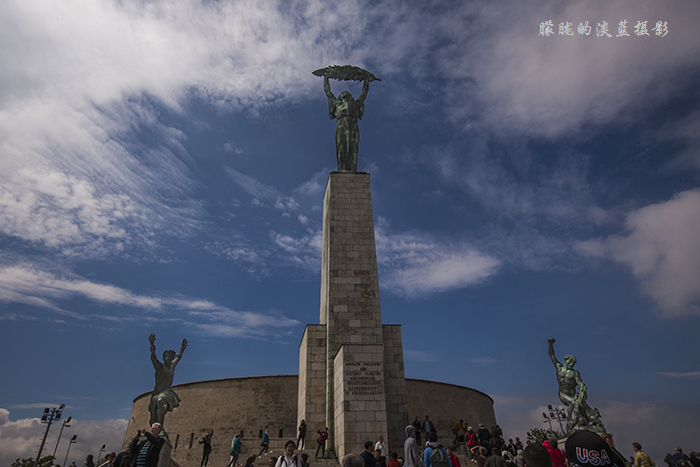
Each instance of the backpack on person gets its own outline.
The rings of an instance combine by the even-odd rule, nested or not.
[[[449,467],[448,461],[442,446],[438,445],[439,446],[432,447],[432,452],[430,456],[430,463],[431,467]]]

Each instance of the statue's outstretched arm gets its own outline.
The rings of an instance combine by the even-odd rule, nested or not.
[[[336,98],[331,91],[329,82],[328,77],[324,75],[324,89],[326,94],[328,98],[329,112],[329,119],[336,119]]]
[[[551,359],[554,366],[558,369],[561,365],[561,363],[556,359],[554,349],[554,343],[556,342],[554,338],[549,338],[548,341],[548,353]]]
[[[162,365],[158,360],[156,356],[155,337],[156,336],[152,333],[151,333],[148,338],[150,343],[150,357],[153,364],[154,368],[158,369],[159,366]]]
[[[367,96],[369,89],[369,81],[365,80],[364,81],[363,87],[362,91],[357,100],[358,103],[362,104]]]
[[[335,97],[331,90],[329,81],[328,77],[324,75],[324,90],[326,94],[329,99],[335,99]]]
[[[177,353],[173,359],[173,364],[172,362],[173,368],[178,363],[181,358],[184,351],[188,345],[188,343],[187,339],[183,339],[180,351]]]

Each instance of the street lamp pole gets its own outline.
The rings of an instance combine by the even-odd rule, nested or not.
[[[103,444],[98,453],[98,455],[95,461],[98,462],[99,462],[101,454],[105,448],[106,446],[106,444]]]
[[[544,413],[542,413],[543,417],[546,420],[542,423],[548,422],[550,427],[550,430],[552,430],[552,428],[551,419]]]
[[[65,427],[69,427],[71,426],[67,423],[70,423],[72,417],[68,417],[68,419],[65,419],[62,424],[61,429],[59,433],[58,439],[53,453],[53,457],[55,460],[58,446],[61,438],[62,432]]]
[[[77,435],[78,434],[74,435],[73,435],[69,443],[64,461],[64,467],[66,466],[69,451],[72,444],[76,443]]]
[[[562,424],[562,420],[567,421],[566,414],[566,410],[562,407],[553,407],[552,405],[548,405],[549,413],[549,419],[555,419],[559,422],[560,428],[562,433],[564,433],[564,429]],[[551,421],[550,424],[551,426]]]
[[[41,456],[49,430],[53,421],[60,419],[62,411],[65,407],[65,404],[61,404],[58,408],[48,409],[50,408],[45,408],[43,415],[41,419],[41,423],[46,423],[47,425],[37,456],[35,466],[39,467],[39,463]]]

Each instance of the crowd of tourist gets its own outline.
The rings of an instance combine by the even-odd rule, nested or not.
[[[524,446],[519,437],[505,441],[502,429],[497,425],[488,430],[482,423],[475,429],[460,419],[452,427],[452,440],[444,445],[438,441],[438,434],[430,417],[426,416],[424,420],[415,419],[405,430],[403,457],[388,449],[383,436],[378,436],[376,441],[367,440],[364,444],[364,451],[358,454],[348,454],[341,460],[342,467],[463,467],[457,454],[463,452],[463,460],[478,467],[657,467],[656,463],[642,449],[642,445],[637,442],[632,443],[634,456],[626,458],[618,451],[610,433],[597,434],[586,430],[578,431],[568,436],[564,446],[559,446],[556,439],[535,440],[529,438]],[[157,467],[158,457],[164,441],[160,435],[162,428],[159,423],[154,423],[149,430],[139,430],[127,449],[119,453],[108,453],[98,467]],[[305,448],[306,424],[302,419],[297,439],[286,441],[282,455],[268,457],[267,467],[309,467],[309,454],[295,451]],[[700,459],[695,451],[683,452],[682,448],[677,446],[674,454],[668,453],[664,460],[668,467],[700,467]],[[252,454],[241,464],[245,467],[254,467],[263,454],[269,454],[269,433],[265,430],[258,454]],[[316,449],[314,459],[325,458],[327,442],[329,435],[327,426],[317,430]],[[203,454],[200,467],[207,467],[209,455],[212,451],[213,430],[202,438]],[[241,439],[236,435],[231,446],[229,467],[236,467],[242,447]],[[90,454],[82,467],[96,467]]]

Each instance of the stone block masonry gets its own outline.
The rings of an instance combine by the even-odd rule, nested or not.
[[[352,452],[362,452],[365,440],[376,440],[376,436],[387,433],[387,412],[384,373],[384,353],[382,345],[343,345],[336,355],[334,362],[335,383],[334,388],[334,431],[338,458],[342,458],[345,454]]]
[[[307,425],[307,437],[315,447],[316,434],[317,430],[326,425],[326,362],[327,357],[326,346],[327,333],[325,325],[307,325],[300,346],[298,395],[297,418],[297,427],[303,418]]]
[[[239,461],[239,467],[248,455],[259,453],[263,429],[269,429],[271,455],[280,455],[287,440],[296,438],[298,423],[297,388],[299,384],[296,375],[246,377],[185,383],[173,387],[182,400],[181,405],[165,417],[165,425],[172,444],[172,459],[182,467],[197,467],[202,457],[202,446],[197,442],[213,428],[214,434],[209,465],[224,467],[229,461],[229,452],[234,434],[242,434],[243,449]],[[482,423],[490,427],[496,424],[493,408],[493,401],[488,395],[474,389],[443,383],[411,379],[407,379],[405,383],[408,396],[408,411],[410,417],[430,415],[440,436],[448,436],[456,414],[472,425]],[[148,427],[149,415],[147,408],[151,395],[150,391],[135,398],[123,445],[124,449],[139,429]],[[387,441],[387,448],[402,453],[404,424],[396,424],[396,429],[401,431],[400,443],[391,440],[393,430],[389,380],[389,361],[386,357],[388,345],[385,340],[385,390],[387,394],[387,428],[390,437]],[[382,410],[382,405],[365,405],[372,402],[356,401],[343,408],[348,423],[352,424],[352,412],[359,410]],[[316,447],[316,431],[321,425],[308,424],[305,451],[313,457]],[[367,432],[365,440],[374,440],[379,433]],[[356,445],[350,452],[360,453],[364,447]],[[259,465],[265,465],[267,457],[259,459]],[[385,330],[396,327],[384,325]]]
[[[361,452],[366,439],[376,440],[379,435],[399,447],[403,442],[403,430],[408,420],[400,327],[394,326],[385,330],[382,324],[370,181],[369,173],[330,173],[324,197],[320,317],[320,324],[326,332],[324,353],[326,369],[324,381],[315,380],[311,375],[310,364],[320,361],[320,349],[310,349],[312,331],[309,326],[300,348],[299,415],[317,418],[321,404],[325,405],[325,423],[329,428],[329,454],[341,457],[348,452]],[[322,384],[325,389],[324,400],[317,398],[317,390]],[[314,388],[314,397],[309,397],[309,388]],[[302,384],[307,394],[302,395]],[[388,406],[393,411],[387,415]],[[322,342],[318,337],[313,342]]]

